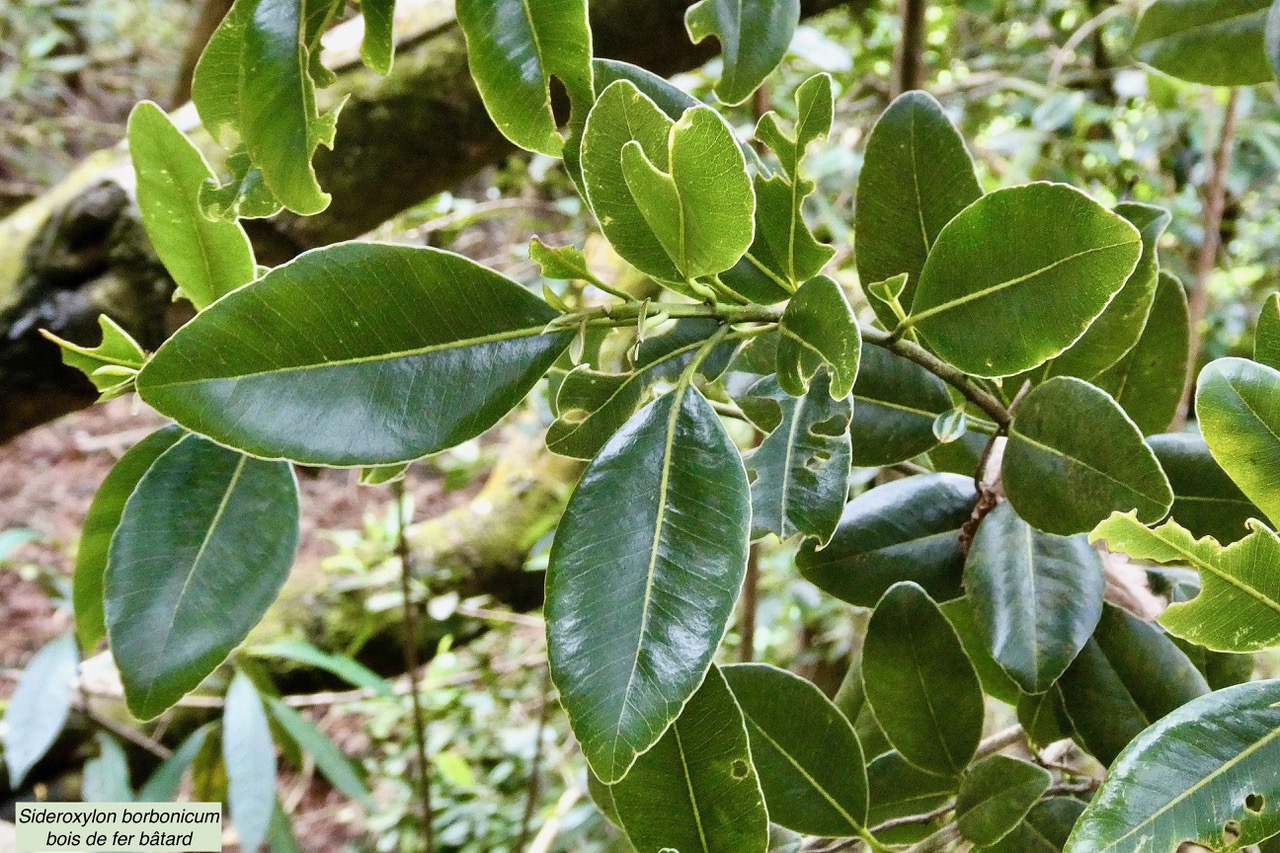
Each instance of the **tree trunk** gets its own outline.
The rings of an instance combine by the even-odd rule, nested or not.
[[[181,317],[169,299],[172,285],[148,246],[132,200],[133,182],[127,152],[121,146],[93,155],[57,186],[0,223],[0,441],[94,401],[93,389],[80,374],[62,366],[57,349],[38,335],[40,327],[87,346],[98,341],[97,314],[107,312],[149,348],[158,345]],[[357,237],[409,207],[500,160],[514,150],[490,122],[467,70],[465,44],[447,0],[424,0],[391,76],[382,79],[354,60],[358,29],[348,24],[334,31],[326,62],[338,72],[338,82],[320,93],[322,107],[345,95],[351,95],[341,115],[335,151],[319,150],[315,164],[321,183],[334,197],[328,211],[308,219],[286,215],[246,223],[262,263],[276,265],[311,247]],[[591,0],[596,55],[634,62],[665,74],[696,67],[710,56],[707,45],[692,46],[682,26],[687,0]],[[869,0],[803,0],[806,14]],[[180,124],[193,129],[195,123],[189,107],[179,113]]]

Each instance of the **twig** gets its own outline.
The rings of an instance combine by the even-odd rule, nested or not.
[[[145,750],[163,761],[173,756],[173,751],[158,741],[139,731],[130,728],[110,718],[100,714],[89,707],[84,698],[79,701],[79,709],[86,717],[99,726]]]
[[[927,0],[902,0],[901,17],[901,36],[897,50],[891,95],[895,97],[905,92],[923,88],[925,73],[924,64],[924,54],[927,37]]]
[[[906,849],[903,853],[935,853],[960,840],[961,836],[957,824],[948,824],[918,843]]]
[[[582,789],[576,786],[571,786],[563,793],[558,801],[554,812],[543,825],[530,846],[527,853],[549,853],[551,847],[557,836],[565,818],[573,807],[583,795]]]
[[[548,667],[543,673],[541,702],[534,754],[531,765],[525,804],[518,841],[515,847],[516,851],[525,851],[540,792],[540,770],[543,754],[543,742],[547,728],[550,704],[550,678]]]
[[[1057,52],[1046,79],[1046,86],[1051,89],[1056,87],[1068,57],[1092,34],[1114,18],[1131,11],[1131,6],[1122,3],[1108,7],[1099,14],[1090,19],[1077,28]]]
[[[1002,751],[1008,747],[1025,741],[1025,735],[1021,725],[1013,725],[982,740],[979,745],[974,760],[979,760]]]
[[[898,827],[930,823],[954,810],[956,806],[956,800],[952,799],[939,807],[927,813],[916,815],[909,815],[885,821],[871,829],[872,834],[878,834]]]

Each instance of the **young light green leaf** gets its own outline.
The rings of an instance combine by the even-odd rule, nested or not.
[[[1188,433],[1151,436],[1147,442],[1170,481],[1174,494],[1170,516],[1196,537],[1211,536],[1225,546],[1246,536],[1248,519],[1262,517],[1262,513],[1231,480],[1214,459],[1201,436]]]
[[[305,253],[201,313],[163,345],[139,376],[139,391],[148,403],[192,430],[258,456],[334,466],[382,465],[408,461],[458,444],[485,431],[525,396],[570,342],[572,331],[543,332],[556,312],[517,284],[465,258],[440,250],[372,243],[345,243]],[[271,346],[245,347],[243,341],[261,340],[263,315],[282,318],[271,332]]]
[[[1144,526],[1131,514],[1116,514],[1098,526],[1091,535],[1092,540],[1105,540],[1109,549],[1127,554],[1136,559],[1190,566],[1201,574],[1201,593],[1189,601],[1169,605],[1158,621],[1171,633],[1212,650],[1230,652],[1252,652],[1280,645],[1280,576],[1273,570],[1280,558],[1280,540],[1275,533],[1255,521],[1248,536],[1226,547],[1209,537],[1197,540],[1174,520],[1154,529]]]
[[[932,429],[937,416],[951,410],[954,405],[942,380],[922,367],[881,347],[863,343],[857,379],[853,389],[854,410],[851,429],[854,465],[871,467],[895,464],[929,451],[939,443]]]
[[[361,58],[367,66],[383,76],[389,75],[393,67],[394,53],[394,24],[395,0],[361,0],[360,8],[364,21],[364,34],[361,46]]]
[[[94,738],[99,748],[99,754],[85,763],[83,770],[82,798],[85,803],[111,803],[132,802],[135,798],[130,781],[130,772],[126,756],[120,742],[105,731],[98,731]]]
[[[1189,349],[1189,317],[1186,295],[1181,283],[1171,275],[1162,272],[1147,324],[1134,347],[1114,365],[1093,380],[1097,386],[1111,394],[1145,434],[1159,433],[1168,428],[1177,413],[1187,381]]]
[[[922,587],[934,600],[943,601],[962,595],[961,581],[965,557],[960,542],[960,529],[969,518],[977,499],[972,479],[950,474],[912,476],[871,489],[847,504],[832,540],[820,550],[815,542],[804,542],[795,561],[802,575],[824,591],[856,606],[873,607],[895,583],[908,580]]]
[[[965,567],[964,588],[989,641],[993,657],[1027,694],[1046,692],[1071,663],[1093,633],[1101,616],[1105,583],[1102,561],[1083,534],[1067,537],[1038,532],[1018,516],[1009,502],[1003,502],[984,518],[972,542]]]
[[[61,733],[70,713],[79,663],[79,657],[74,635],[66,634],[57,637],[47,643],[33,656],[24,669],[16,687],[6,706],[3,718],[3,744],[10,789],[19,790],[28,772],[47,752]]]
[[[312,55],[318,48],[319,32],[309,33],[302,3],[292,0],[236,0],[209,42],[197,66],[191,93],[206,129],[227,148],[232,140],[241,140],[252,166],[261,171],[261,180],[279,202],[302,216],[317,213],[328,207],[329,195],[320,188],[310,161],[319,144],[332,148],[339,106],[321,115],[316,107],[315,86],[329,75]]]
[[[995,845],[984,849],[984,853],[1061,853],[1071,831],[1085,808],[1085,804],[1079,800],[1064,796],[1046,798],[1035,805],[1020,824],[1008,835]]]
[[[518,146],[553,157],[561,155],[563,144],[552,109],[550,82],[554,76],[564,86],[575,109],[585,109],[593,102],[592,45],[586,0],[458,0],[457,17],[465,35],[471,72],[487,109],[502,133]]]
[[[66,341],[45,330],[40,330],[43,336],[60,347],[64,364],[82,371],[100,392],[100,400],[108,400],[122,395],[132,389],[137,373],[146,361],[146,354],[128,333],[106,314],[99,315],[99,326],[102,332],[102,341],[97,347],[86,347]]]
[[[972,761],[982,734],[984,711],[980,682],[952,626],[922,588],[912,583],[899,583],[890,588],[872,613],[863,650],[863,674],[867,699],[888,739],[907,761],[923,770],[946,776],[956,776]]]
[[[271,714],[298,747],[313,758],[318,769],[335,788],[367,809],[372,807],[371,794],[356,766],[341,752],[331,739],[306,718],[277,698],[268,696],[265,701]]]
[[[127,502],[141,479],[155,461],[185,434],[182,429],[172,424],[153,433],[129,449],[113,467],[101,484],[87,513],[76,553],[76,562],[73,580],[73,596],[77,637],[83,650],[92,650],[106,634],[104,611],[104,580],[111,540],[119,524]]]
[[[1081,744],[1103,764],[1110,764],[1128,742],[1154,722],[1209,690],[1203,675],[1162,630],[1119,608],[1107,603],[1094,637],[1088,642],[1058,683],[1066,712]]]
[[[755,136],[770,147],[778,157],[785,173],[795,183],[799,176],[799,167],[808,146],[829,134],[834,119],[834,82],[829,74],[821,73],[809,78],[797,88],[794,98],[797,110],[797,116],[791,132],[784,131],[782,121],[776,112],[770,111],[763,116],[757,126]]]
[[[868,798],[866,773],[861,746],[847,718],[809,681],[777,668],[760,663],[725,667],[722,672],[745,717],[753,763],[758,773],[771,822],[805,834],[839,837],[862,835],[866,826]]]
[[[848,492],[848,480],[851,468],[851,452],[848,428],[852,410],[849,399],[832,400],[825,375],[820,375],[803,397],[793,398],[780,388],[775,377],[765,377],[747,392],[756,399],[773,401],[781,410],[781,422],[746,460],[747,470],[756,474],[751,483],[753,540],[772,533],[784,540],[799,532],[825,546],[836,529]]]
[[[1271,0],[1159,0],[1145,9],[1134,36],[1133,53],[1139,60],[1167,74],[1190,82],[1219,86],[1250,85],[1273,81],[1274,73],[1268,63],[1264,43],[1264,31]]]
[[[695,45],[711,35],[719,41],[722,53],[723,72],[715,87],[717,98],[724,103],[734,105],[744,102],[777,66],[785,55],[800,20],[800,0],[700,0],[687,10],[685,20],[689,36]]]
[[[584,252],[574,247],[549,247],[536,236],[531,239],[529,248],[530,258],[539,265],[543,277],[569,281],[576,280],[594,284],[598,280],[590,270]]]
[[[200,206],[200,188],[215,177],[201,153],[155,104],[144,100],[133,109],[128,121],[128,144],[137,178],[137,203],[150,242],[179,289],[197,309],[203,309],[218,298],[255,278],[256,262],[247,235],[237,222],[208,220]]]
[[[272,216],[280,212],[284,207],[266,185],[261,170],[252,161],[245,145],[241,143],[227,156],[225,166],[230,175],[227,181],[220,186],[215,182],[207,182],[200,187],[199,200],[206,216],[216,220],[233,222],[241,218],[262,218]]]
[[[253,459],[196,436],[186,436],[171,447],[152,464],[128,500],[111,544],[105,579],[105,616],[111,648],[122,678],[129,710],[140,719],[152,719],[201,683],[249,633],[274,600],[292,565],[298,541],[298,501],[296,481],[288,464]]]
[[[780,386],[789,394],[797,398],[805,394],[812,378],[820,367],[825,367],[830,378],[829,393],[833,400],[845,399],[852,392],[858,373],[862,344],[861,333],[855,317],[839,284],[825,276],[818,276],[804,283],[785,308],[779,327],[780,336],[777,357],[777,378]]]
[[[722,282],[732,290],[759,304],[772,304],[788,298],[798,285],[817,275],[834,255],[834,248],[816,240],[803,217],[803,203],[815,188],[812,182],[802,178],[793,183],[781,175],[766,176],[762,174],[753,179],[756,201],[754,241],[742,259],[731,269],[721,275]]]
[[[906,323],[940,356],[966,372],[983,377],[1008,376],[1035,367],[1067,349],[1083,335],[1133,273],[1142,252],[1141,233],[1125,219],[1109,211],[1078,190],[1062,184],[1038,183],[996,191],[971,204],[941,230],[925,262]],[[1013,240],[1026,249],[1013,254],[1001,249]]]
[[[183,777],[204,745],[216,723],[210,722],[199,727],[186,738],[170,757],[164,760],[138,791],[137,801],[142,802],[171,802],[176,798],[181,787]]]
[[[1200,374],[1196,395],[1196,411],[1204,438],[1215,459],[1244,493],[1263,511],[1273,524],[1280,523],[1280,491],[1275,486],[1280,480],[1280,370],[1238,358],[1224,358],[1210,363]]]
[[[1266,300],[1259,315],[1255,333],[1254,360],[1269,367],[1280,369],[1280,293],[1273,293]],[[1276,16],[1280,21],[1280,12]]]
[[[260,696],[249,678],[238,671],[227,692],[223,714],[222,749],[228,784],[227,804],[243,850],[257,850],[265,837],[275,808],[276,756],[266,713]]]
[[[676,391],[645,407],[614,435],[587,469],[565,511],[553,543],[548,571],[546,613],[552,676],[587,760],[602,781],[613,783],[624,776],[636,758],[658,740],[703,679],[725,631],[745,574],[750,518],[750,496],[746,475],[736,449],[711,407],[699,392],[682,383]],[[618,526],[618,507],[629,507],[625,525]]]
[[[973,765],[963,776],[956,802],[956,821],[963,838],[984,848],[998,843],[1019,825],[1040,797],[1050,786],[1053,779],[1047,770],[1010,756],[994,755]]]
[[[304,641],[296,640],[280,640],[265,646],[250,647],[249,653],[255,656],[275,657],[322,669],[355,686],[389,699],[394,698],[395,694],[389,682],[362,664],[347,656],[323,651]]]
[[[359,485],[366,486],[378,486],[403,481],[410,463],[397,463],[389,465],[372,466],[361,469],[359,477]]]
[[[640,757],[625,778],[610,786],[617,816],[632,845],[641,853],[658,853],[665,850],[696,851],[700,853],[764,853],[769,843],[768,817],[742,713],[719,670],[713,667],[679,716],[657,743]]]
[[[897,97],[877,122],[868,139],[864,163],[856,192],[855,213],[856,266],[863,283],[880,282],[906,272],[909,276],[902,298],[903,307],[911,307],[926,257],[942,230],[955,216],[983,195],[966,145],[935,99],[923,92],[913,91]],[[878,317],[890,329],[899,321],[884,301],[868,297]]]
[[[1079,821],[1066,846],[1067,853],[1124,853],[1141,850],[1151,853],[1175,853],[1190,840],[1216,850],[1242,850],[1280,831],[1280,779],[1273,771],[1280,759],[1280,680],[1243,684],[1204,696],[1171,713],[1139,735],[1114,762],[1101,787]]]
[[[1074,377],[1056,377],[1033,389],[1023,400],[1014,419],[1002,463],[1002,476],[1006,494],[1021,518],[1044,532],[1065,535],[1088,531],[1114,511],[1136,510],[1140,519],[1156,522],[1168,512],[1174,498],[1168,480],[1138,429],[1108,394]]]

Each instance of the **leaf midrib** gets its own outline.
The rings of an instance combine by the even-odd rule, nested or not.
[[[1031,438],[1024,433],[1018,432],[1015,427],[1010,432],[1010,439],[1016,438],[1042,451],[1076,464],[1098,475],[1120,487],[1129,493],[1161,505],[1163,502],[1155,499],[1152,495],[1146,494],[1124,482],[1084,461],[1065,452]]]
[[[776,750],[804,779],[841,817],[855,833],[860,831],[862,827],[834,797],[795,759],[793,755],[767,733],[749,712],[743,708],[744,717],[766,742]]]

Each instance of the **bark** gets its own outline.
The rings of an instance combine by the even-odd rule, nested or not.
[[[96,344],[98,312],[109,313],[147,346],[155,347],[180,320],[168,300],[172,285],[150,251],[137,220],[127,151],[122,146],[95,154],[57,186],[0,223],[0,443],[33,426],[94,402],[93,390],[79,374],[62,366],[56,349],[37,334],[42,327],[77,343]],[[447,0],[422,0],[391,75],[384,80],[353,61],[357,30],[347,24],[335,30],[338,56],[326,62],[338,71],[338,83],[322,92],[323,106],[350,95],[341,117],[334,151],[319,151],[315,164],[321,183],[334,196],[330,208],[314,218],[283,216],[248,223],[261,262],[275,265],[306,249],[359,236],[407,208],[503,159],[514,150],[490,122],[467,70],[465,44]],[[687,0],[592,0],[592,18],[596,55],[627,60],[667,74],[697,66],[710,56],[707,44],[692,46],[682,26]],[[869,0],[803,0],[807,15],[842,5],[866,5]],[[189,109],[182,120],[194,126]]]

